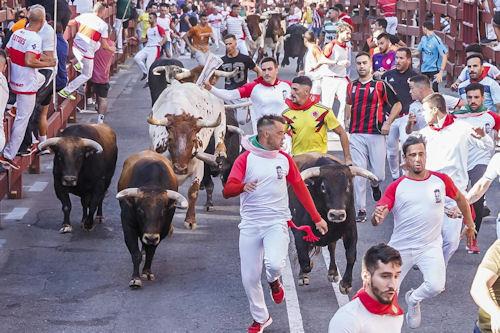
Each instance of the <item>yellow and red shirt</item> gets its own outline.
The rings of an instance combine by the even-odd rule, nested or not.
[[[296,155],[311,152],[327,153],[327,130],[332,130],[340,126],[340,124],[331,109],[317,102],[317,98],[311,97],[311,99],[301,106],[295,104],[287,98],[286,103],[289,108],[283,112],[282,116],[286,119],[288,126],[288,133],[292,139],[292,155]]]

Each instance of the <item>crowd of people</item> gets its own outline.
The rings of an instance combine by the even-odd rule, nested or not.
[[[396,1],[378,0],[380,17],[372,23],[372,34],[359,52],[353,52],[351,42],[354,29],[351,17],[341,3],[326,9],[323,4],[309,3],[302,9],[293,4],[286,10],[270,4],[268,11],[281,13],[287,28],[300,23],[309,30],[303,36],[307,50],[303,70],[290,82],[280,78],[278,62],[272,57],[265,57],[257,64],[248,49],[253,44],[245,19],[245,9],[238,4],[203,2],[198,4],[119,0],[113,29],[103,20],[107,7],[98,1],[68,23],[78,28],[71,50],[77,62],[72,66],[80,74],[68,83],[66,68],[69,47],[63,36],[66,26],[53,22],[43,6],[32,5],[26,15],[19,13],[4,44],[7,53],[0,51],[0,72],[4,74],[10,57],[9,86],[4,75],[0,73],[0,119],[5,109],[15,117],[10,137],[7,141],[0,126],[1,171],[20,168],[13,160],[16,155],[39,153],[37,144],[47,140],[47,115],[54,84],[58,95],[72,101],[83,84],[90,83],[96,97],[97,123],[105,122],[110,69],[115,53],[121,54],[125,45],[134,39],[140,47],[134,58],[146,83],[151,64],[160,57],[175,58],[189,53],[199,65],[204,65],[214,48],[225,50],[220,69],[229,72],[238,69],[238,75],[226,78],[224,89],[205,82],[203,88],[229,103],[251,102],[251,109],[237,108],[236,117],[240,125],[251,121],[253,135],[243,138],[244,152],[236,160],[224,189],[224,197],[241,196],[240,253],[243,284],[249,301],[253,322],[248,329],[249,333],[261,332],[273,322],[266,306],[260,278],[264,266],[274,302],[281,303],[286,295],[280,278],[289,252],[287,182],[306,209],[320,234],[327,233],[329,225],[317,211],[292,157],[300,154],[328,152],[329,135],[341,145],[345,163],[369,170],[379,179],[370,183],[372,198],[378,203],[370,218],[367,209],[367,179],[357,177],[353,179],[357,224],[370,220],[374,226],[380,225],[392,211],[394,227],[389,243],[374,246],[364,255],[362,273],[363,287],[349,304],[339,309],[330,322],[329,332],[400,332],[404,319],[411,329],[421,326],[421,303],[443,292],[446,284],[446,267],[460,245],[461,234],[467,235],[466,250],[471,254],[480,254],[477,239],[483,217],[490,215],[484,198],[487,189],[500,173],[500,155],[494,153],[500,128],[500,72],[496,66],[485,61],[479,44],[466,46],[467,65],[452,86],[460,97],[441,94],[439,90],[446,71],[448,48],[435,33],[433,20],[422,21],[423,36],[413,50],[397,37]],[[488,250],[473,282],[471,293],[480,310],[475,332],[500,332],[500,310],[497,301],[500,297],[500,244],[498,240]],[[405,294],[406,314],[397,302],[399,285],[414,265],[423,273],[423,283]],[[384,192],[380,186],[386,179],[386,160],[393,180]],[[131,19],[136,19],[136,34],[130,37],[125,29]],[[257,79],[248,83],[248,70],[256,72]],[[418,70],[413,61],[418,54],[421,60]]]

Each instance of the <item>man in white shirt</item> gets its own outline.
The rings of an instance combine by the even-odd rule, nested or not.
[[[447,112],[445,99],[439,93],[435,93],[423,99],[424,119],[428,125],[419,132],[426,140],[426,169],[439,172],[449,176],[461,192],[465,192],[469,179],[467,171],[469,152],[474,147],[482,149],[493,149],[493,141],[490,136],[486,135],[483,128],[474,128],[463,122],[456,121],[454,117]],[[448,264],[450,258],[459,247],[462,218],[444,216],[442,232],[443,242],[443,252],[445,263]],[[455,203],[448,199],[444,203],[447,210],[455,210]]]
[[[110,47],[106,40],[108,37],[108,26],[102,18],[106,15],[106,9],[101,2],[97,2],[94,6],[93,13],[82,14],[76,17],[73,24],[78,24],[78,31],[74,39],[72,50],[74,55],[78,62],[73,67],[78,71],[82,73],[72,81],[64,88],[57,93],[62,97],[74,100],[77,98],[72,93],[89,80],[92,75],[93,67],[93,61],[94,55],[101,45],[103,49],[107,50],[114,53],[117,49],[114,47]]]
[[[403,262],[398,289],[405,276],[414,265],[418,266],[423,275],[424,281],[417,289],[408,291],[405,296],[408,307],[406,318],[408,326],[412,328],[418,328],[421,323],[420,301],[436,296],[445,289],[446,269],[442,248],[443,241],[441,232],[445,210],[445,196],[456,201],[463,216],[467,228],[468,244],[473,242],[475,229],[469,205],[465,197],[446,174],[432,171],[426,169],[426,143],[423,137],[410,136],[403,145],[403,153],[406,167],[408,171],[406,175],[399,178],[388,186],[382,198],[378,202],[372,217],[372,224],[376,226],[382,223],[391,210],[394,216],[394,226],[389,244],[400,252]]]
[[[328,333],[400,333],[403,323],[403,312],[398,303],[398,298],[397,291],[401,272],[401,268],[404,263],[400,254],[397,250],[385,244],[379,244],[369,248],[363,258],[362,271],[361,275],[363,282],[363,288],[359,290],[350,302],[339,308],[329,323]]]
[[[291,26],[295,24],[299,24],[302,18],[302,11],[299,9],[295,3],[291,3],[288,15],[286,17],[286,25],[287,29],[291,27]]]
[[[484,61],[481,55],[476,54],[468,57],[467,60],[467,67],[470,73],[470,78],[459,84],[458,89],[461,98],[465,101],[466,97],[465,87],[472,83],[481,83],[484,87],[484,106],[493,111],[500,112],[500,85],[496,81],[496,80],[488,76],[484,69],[483,65]]]
[[[19,169],[19,166],[13,161],[22,142],[29,120],[34,108],[36,100],[36,93],[43,84],[44,80],[43,76],[35,68],[51,67],[55,66],[56,62],[54,58],[47,57],[41,58],[42,49],[41,44],[41,39],[37,32],[42,28],[45,22],[45,9],[39,5],[35,5],[30,8],[28,16],[30,24],[24,29],[17,30],[12,36],[6,47],[9,53],[11,61],[9,82],[11,90],[16,95],[17,107],[17,111],[10,138],[0,157],[0,164],[7,168]]]
[[[248,27],[245,21],[239,14],[241,8],[239,4],[233,4],[231,7],[231,12],[227,15],[222,27],[222,31],[226,30],[226,34],[232,34],[236,36],[238,48],[240,52],[245,55],[249,55],[248,47],[245,40],[249,40],[249,43],[253,43]]]
[[[224,18],[221,13],[221,11],[219,7],[217,7],[214,12],[209,15],[208,16],[208,21],[213,31],[214,43],[216,47],[216,50],[219,50],[219,46],[221,43],[224,47],[224,44],[221,33],[222,22]]]
[[[157,25],[161,27],[164,31],[166,40],[163,44],[167,58],[172,58],[171,31],[170,26],[172,17],[169,11],[169,6],[165,3],[161,3],[159,9],[161,14],[157,18]]]
[[[147,30],[146,35],[146,40],[141,41],[146,43],[144,48],[139,51],[134,57],[134,60],[141,70],[143,74],[141,81],[147,78],[149,69],[151,65],[154,61],[160,57],[161,53],[161,48],[167,41],[167,35],[165,31],[161,26],[157,24],[157,15],[154,13],[149,13],[149,22],[150,26]]]
[[[256,134],[257,126],[257,120],[265,114],[279,115],[288,108],[285,101],[290,95],[291,89],[290,82],[278,79],[279,66],[275,58],[267,57],[261,61],[261,66],[262,76],[253,81],[233,90],[220,89],[212,86],[206,81],[205,88],[221,99],[229,101],[244,98],[249,98],[252,103],[250,111],[253,131]]]

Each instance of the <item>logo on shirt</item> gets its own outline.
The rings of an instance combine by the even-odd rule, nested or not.
[[[315,112],[312,112],[312,116],[315,118],[316,118],[320,115],[319,114],[317,111],[313,111]]]
[[[486,123],[485,126],[485,132],[488,134],[492,133],[491,132],[491,125],[490,123]]]
[[[277,175],[277,179],[283,179],[283,176],[284,174],[282,169],[281,166],[277,166],[276,169]]]
[[[34,51],[36,48],[36,44],[32,44],[31,46]]]
[[[288,93],[287,90],[282,90],[283,100],[284,100],[288,97]]]
[[[389,80],[389,82],[394,82],[395,81],[394,78],[391,77]]]
[[[435,203],[440,203],[442,202],[441,193],[439,189],[435,189],[434,191],[435,199]]]

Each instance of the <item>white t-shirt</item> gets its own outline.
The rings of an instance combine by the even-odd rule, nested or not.
[[[484,86],[484,106],[491,110],[495,111],[495,110],[500,112],[500,110],[496,110],[496,104],[500,104],[500,86],[495,80],[488,76],[487,76],[478,82]],[[470,78],[460,84],[458,88],[458,92],[460,96],[463,100],[466,100],[466,94],[465,89],[471,82]]]
[[[147,33],[146,31],[147,38],[146,47],[156,47],[160,46],[160,43],[165,35],[165,30],[161,27],[158,24],[157,26],[148,28]]]
[[[487,71],[487,75],[492,78],[496,80],[496,77],[500,75],[500,70],[494,65],[490,63],[484,61],[483,66]],[[466,66],[461,72],[457,78],[457,80],[464,81],[470,79],[470,74],[469,70]]]
[[[369,312],[361,302],[359,298],[356,298],[340,308],[339,308],[329,323],[328,333],[400,333],[404,319],[404,315],[395,316],[387,315],[377,315]]]
[[[12,92],[24,94],[36,94],[38,88],[36,70],[37,69],[25,66],[25,57],[26,53],[33,53],[38,58],[40,58],[42,50],[42,42],[40,37],[36,32],[24,29],[20,29],[13,33],[6,47],[8,50],[11,61],[9,82]]]
[[[491,159],[486,170],[484,174],[484,177],[492,181],[494,181],[498,176],[499,178],[500,176],[500,153],[496,153]],[[499,179],[500,182],[500,177]]]
[[[222,14],[218,13],[213,13],[208,16],[208,21],[211,27],[214,28],[218,29],[220,28],[222,24],[223,18]]]
[[[286,18],[287,26],[288,27],[289,27],[294,24],[300,23],[302,16],[302,11],[297,7],[295,7],[294,13],[289,14]]]
[[[419,131],[426,138],[426,150],[427,154],[426,163],[426,169],[440,172],[449,176],[460,190],[465,193],[468,183],[468,162],[469,150],[473,147],[477,147],[481,149],[493,149],[493,140],[487,135],[480,140],[475,138],[470,134],[473,133],[472,127],[464,122],[453,121],[452,123],[444,126],[440,129],[436,130],[428,126]],[[454,118],[450,115],[447,115],[446,119]]]
[[[47,52],[45,51],[53,52],[54,57],[56,56],[54,38],[54,30],[46,21],[42,28],[38,33],[38,34],[41,38],[42,42],[42,52]],[[45,67],[42,69],[54,69],[54,67]]]
[[[441,247],[442,243],[441,231],[444,215],[444,195],[454,200],[458,192],[457,188],[449,176],[441,173],[430,171],[427,179],[423,180],[416,180],[403,176],[392,183],[388,186],[383,196],[377,205],[387,205],[389,210],[392,211],[394,218],[393,232],[388,245],[389,245],[400,251],[405,250],[416,250],[424,248],[432,244]]]
[[[73,46],[77,48],[88,58],[93,58],[95,53],[100,47],[100,38],[108,38],[108,27],[105,21],[93,13],[86,13],[78,16],[74,19],[79,23],[78,31],[74,39]]]
[[[329,59],[338,63],[332,65],[322,65],[320,69],[322,75],[332,77],[347,77],[347,70],[346,66],[339,64],[341,62],[350,61],[351,53],[351,47],[349,43],[342,44],[335,40],[324,46],[323,55]]]
[[[168,14],[163,18],[159,16],[157,18],[157,25],[163,28],[164,32],[167,36],[167,41],[171,41],[170,34],[170,30],[171,16],[172,15]]]
[[[467,114],[459,115],[458,121],[462,121],[468,124],[473,128],[479,127],[484,129],[487,135],[494,139],[494,130],[499,131],[500,129],[500,116],[493,112],[489,111],[478,114]],[[493,150],[487,150],[474,147],[469,148],[468,165],[468,170],[472,170],[475,166],[480,165],[488,165],[489,162],[493,153]]]

